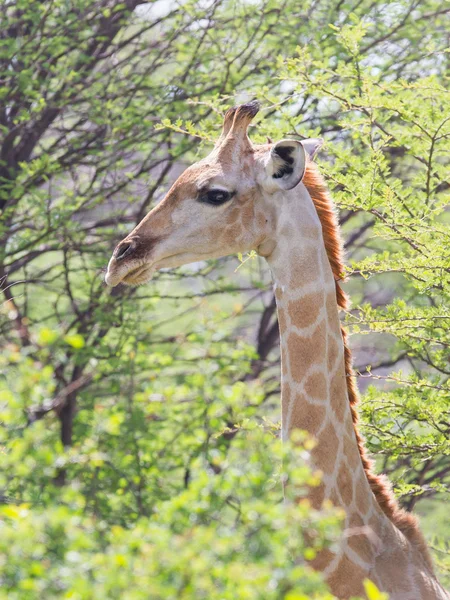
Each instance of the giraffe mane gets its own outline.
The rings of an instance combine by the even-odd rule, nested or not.
[[[386,476],[375,474],[373,467],[373,461],[368,457],[363,438],[358,427],[358,414],[356,407],[359,400],[359,395],[352,363],[352,355],[348,344],[347,333],[341,324],[341,329],[344,346],[345,369],[346,373],[348,394],[353,424],[359,451],[366,476],[373,493],[382,511],[405,536],[410,542],[419,548],[429,568],[433,571],[433,568],[427,545],[419,528],[417,518],[412,514],[399,507],[391,489],[391,485]],[[308,162],[303,180],[316,208],[322,227],[324,242],[327,254],[336,283],[336,298],[339,309],[346,309],[348,305],[348,297],[341,287],[339,282],[344,278],[344,251],[337,217],[332,200],[322,176],[314,163]]]

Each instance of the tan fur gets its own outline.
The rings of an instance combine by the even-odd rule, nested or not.
[[[349,598],[357,595],[363,597],[365,596],[362,582],[365,578],[365,572],[362,568],[350,561],[346,554],[343,554],[333,573],[327,578],[331,589],[339,589],[339,598]]]
[[[321,464],[324,472],[330,475],[333,471],[339,447],[339,441],[334,425],[330,422],[326,427],[322,434],[323,443],[316,446],[312,451],[312,455],[316,463]]]
[[[317,293],[312,293],[299,300],[291,301],[288,306],[288,311],[294,317],[297,327],[307,327],[310,323],[315,321],[320,311],[321,299]]]
[[[353,514],[350,519],[348,526],[348,545],[364,559],[368,562],[370,562],[374,559],[375,551],[374,545],[370,542],[370,533],[359,515]]]
[[[309,375],[305,383],[305,390],[309,397],[319,401],[325,402],[327,398],[327,382],[325,377],[323,373],[320,372]]]
[[[325,325],[322,321],[310,337],[305,337],[292,333],[288,341],[291,364],[291,369],[294,374],[294,379],[300,383],[304,376],[311,366],[315,364],[317,360],[317,356],[324,355],[326,346],[326,330]]]
[[[297,412],[292,415],[292,427],[308,431],[313,435],[316,433],[324,419],[326,414],[326,409],[322,406],[311,405],[308,411]]]

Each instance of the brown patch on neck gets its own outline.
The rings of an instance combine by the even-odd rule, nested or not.
[[[358,429],[358,415],[356,408],[359,398],[358,391],[352,364],[352,356],[347,341],[347,333],[341,325],[341,330],[344,347],[345,367],[348,394],[354,430],[361,459],[366,476],[373,493],[382,511],[421,553],[429,569],[433,572],[433,566],[426,543],[420,530],[415,516],[400,508],[392,493],[390,485],[386,476],[374,474],[372,461],[368,458],[363,439]],[[324,242],[327,254],[336,283],[336,299],[339,309],[345,309],[348,305],[348,299],[345,293],[341,288],[339,282],[344,279],[344,266],[343,249],[338,220],[330,195],[326,187],[325,182],[314,163],[308,161],[303,181],[312,199],[321,222]]]

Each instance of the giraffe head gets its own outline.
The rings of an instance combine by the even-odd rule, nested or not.
[[[116,247],[109,263],[105,280],[110,287],[122,283],[133,285],[144,283],[150,279],[155,270],[256,249],[266,257],[275,245],[274,235],[278,213],[284,196],[301,182],[308,158],[312,158],[321,144],[322,140],[282,140],[275,144],[253,145],[246,134],[251,120],[259,110],[258,104],[254,102],[229,109],[225,116],[222,133],[214,149],[206,158],[186,169],[173,185],[166,196]]]

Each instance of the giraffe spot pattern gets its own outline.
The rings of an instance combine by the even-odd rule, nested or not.
[[[325,353],[326,345],[326,330],[325,323],[322,321],[314,331],[311,336],[307,337],[301,336],[294,332],[288,337],[288,351],[289,355],[291,376],[295,381],[300,382],[304,379],[306,373],[315,363],[319,362],[319,357]]]
[[[349,470],[345,462],[342,462],[340,468],[339,468],[337,484],[343,501],[346,506],[348,506],[352,503],[353,499],[353,484],[352,475]]]
[[[325,407],[308,403],[304,395],[297,395],[293,401],[297,406],[302,406],[302,410],[293,411],[291,418],[290,427],[293,429],[301,429],[306,431],[312,435],[316,434],[324,421],[326,417],[326,411]]]
[[[366,514],[369,508],[369,499],[367,495],[367,490],[361,485],[357,485],[355,492],[355,499],[356,505],[361,514],[364,515]],[[359,461],[361,459],[358,457]]]
[[[310,245],[302,253],[293,251],[291,262],[291,286],[296,287],[317,281],[320,276],[320,270],[317,247]]]
[[[328,347],[327,362],[328,371],[332,372],[336,364],[337,359],[340,353],[338,345],[334,336],[328,333],[327,340]]]
[[[278,317],[280,332],[283,333],[287,328],[287,322],[286,318],[285,309],[279,308],[278,307],[277,315],[278,313]]]
[[[310,565],[315,569],[321,571],[325,570],[327,566],[331,563],[335,556],[335,554],[329,549],[326,548],[320,551],[319,551],[315,558],[310,561]]]
[[[316,400],[322,401],[326,401],[328,396],[327,381],[323,373],[317,372],[308,376],[304,388],[307,396]]]
[[[367,571],[349,559],[347,555],[343,554],[339,561],[337,566],[333,572],[326,578],[334,594],[340,598],[347,598],[358,595],[365,596],[364,592],[362,582],[367,575]]]
[[[240,209],[236,207],[237,208],[232,209],[228,216],[228,223],[231,224],[235,223],[240,217]]]
[[[311,487],[308,495],[310,501],[313,508],[317,510],[321,507],[324,500],[325,494],[325,486],[322,481],[318,486]]]
[[[331,405],[339,421],[343,422],[345,414],[349,412],[348,409],[347,386],[345,374],[339,369],[332,377],[330,387],[330,395]]]
[[[316,322],[323,306],[323,294],[311,293],[297,300],[289,302],[288,309],[292,324],[293,322],[297,328],[305,328]]]
[[[336,459],[339,447],[339,440],[333,425],[330,421],[322,431],[316,447],[313,448],[312,455],[314,461],[324,473],[329,474],[333,473]]]
[[[371,563],[373,561],[375,552],[374,546],[369,538],[376,535],[371,531],[369,527],[365,525],[361,517],[355,513],[350,517],[347,531],[348,535],[347,542],[349,547],[367,563]]]
[[[326,301],[326,305],[327,315],[330,327],[334,329],[340,329],[340,324],[338,311],[337,304],[336,294],[335,289],[333,292],[327,295]]]
[[[348,463],[352,471],[357,471],[356,470],[361,463],[361,459],[359,451],[356,445],[356,441],[353,429],[352,430],[344,435],[344,453],[346,457]]]

